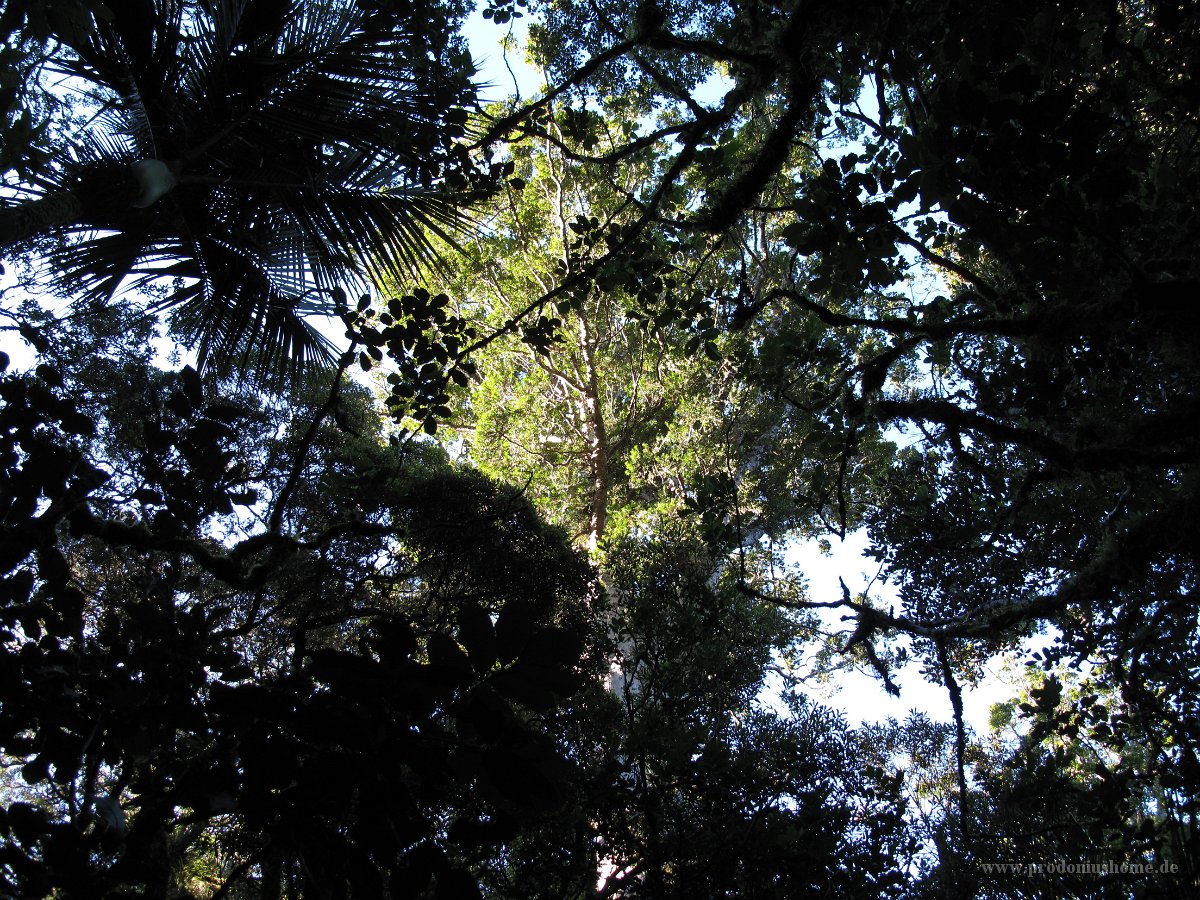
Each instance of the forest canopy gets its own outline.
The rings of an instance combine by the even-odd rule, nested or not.
[[[273,898],[1190,897],[1200,880],[1200,638],[1197,619],[1200,503],[1199,11],[1189,2],[747,1],[488,0],[481,10],[499,36],[519,18],[544,85],[495,104],[480,100],[460,3],[347,0],[26,0],[0,11],[3,32],[0,371],[0,894],[21,897]],[[857,725],[815,700],[811,689],[855,668],[889,694],[908,668],[944,691],[944,711]],[[864,533],[878,576],[829,596],[809,589],[794,548]],[[985,734],[964,721],[963,690],[1000,659],[1020,674]]]

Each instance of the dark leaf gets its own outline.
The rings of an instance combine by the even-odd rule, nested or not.
[[[466,649],[471,662],[477,671],[487,671],[496,662],[496,636],[490,616],[482,607],[473,603],[464,603],[459,609],[457,618],[459,639]]]
[[[519,598],[514,598],[506,603],[500,613],[495,626],[498,659],[503,663],[509,663],[518,656],[530,636],[537,618],[537,612],[533,605],[527,601]]]
[[[461,869],[454,869],[438,874],[435,896],[439,900],[482,900],[482,896],[475,878],[468,872]]]
[[[431,665],[450,672],[458,673],[459,677],[465,679],[471,676],[472,668],[468,657],[455,641],[448,636],[440,633],[433,633],[427,640],[427,651]]]
[[[196,370],[189,365],[180,372],[180,378],[184,393],[193,408],[200,408],[203,404],[203,387],[201,379]]]

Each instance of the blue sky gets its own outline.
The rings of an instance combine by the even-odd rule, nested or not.
[[[522,47],[526,37],[528,19],[511,20],[502,26],[482,17],[482,7],[477,7],[462,29],[470,47],[472,58],[479,70],[475,82],[483,87],[482,98],[485,102],[502,100],[518,92],[526,98],[540,87],[542,80],[540,72],[526,62]],[[505,52],[501,43],[508,39],[514,48]]]

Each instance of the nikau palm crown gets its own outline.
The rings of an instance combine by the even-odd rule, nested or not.
[[[466,151],[457,145],[473,93],[469,56],[446,50],[444,13],[342,2],[126,0],[106,3],[113,15],[82,34],[62,36],[73,52],[59,67],[112,93],[112,108],[33,188],[35,198],[0,209],[0,246],[7,252],[28,239],[55,232],[68,236],[50,253],[50,266],[62,283],[83,296],[108,297],[124,285],[178,277],[163,306],[176,307],[179,331],[195,345],[202,361],[266,371],[328,357],[329,347],[303,316],[334,309],[335,287],[359,285],[370,274],[408,274],[429,252],[427,234],[444,234],[462,223],[463,194],[480,184]]]

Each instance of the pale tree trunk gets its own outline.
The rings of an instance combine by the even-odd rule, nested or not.
[[[578,312],[578,336],[580,347],[580,359],[574,363],[574,379],[564,382],[576,393],[575,414],[584,437],[590,489],[588,493],[586,547],[593,559],[607,529],[610,482],[609,458],[610,448],[596,355],[596,341],[586,304]],[[612,660],[605,684],[615,696],[628,698],[641,690],[636,678],[627,681],[623,672],[634,651],[632,640],[618,641],[616,658]],[[555,172],[552,164],[550,174],[553,190],[547,197],[556,210],[563,250],[563,264],[569,268],[571,260],[566,250],[571,240],[563,177]],[[608,597],[611,604],[606,624],[610,638],[614,638],[611,609],[623,606],[625,600],[617,595],[609,581],[606,567],[601,560],[596,579],[589,590],[595,598]]]
[[[610,446],[599,382],[593,337],[586,317],[581,317],[579,332],[584,364],[584,391],[582,397],[584,427],[587,438],[587,454],[591,483],[587,545],[589,553],[595,553],[607,530],[608,506],[610,491]],[[635,674],[632,678],[626,678],[626,670],[634,656],[635,646],[631,637],[618,642],[617,655],[611,664],[607,682],[608,689],[628,706],[640,692],[640,683]],[[597,588],[618,608],[625,606],[625,600],[610,582],[606,565],[602,561],[599,568]],[[611,620],[608,625],[610,639],[615,637]]]
[[[581,315],[579,333],[583,357],[585,379],[583,400],[585,428],[588,443],[587,456],[592,487],[590,498],[587,546],[589,551],[595,551],[604,535],[607,525],[607,509],[609,493],[608,444],[607,431],[591,332],[586,317]]]
[[[113,177],[102,180],[93,175],[92,182],[101,182],[87,192],[93,209],[118,208],[148,208],[176,186],[177,180],[175,170],[162,160],[150,159],[133,162],[124,173],[117,171]],[[77,191],[59,189],[37,199],[6,207],[0,206],[0,250],[49,231],[56,227],[82,221],[85,214],[85,202]]]
[[[44,197],[8,207],[0,207],[0,249],[6,249],[17,243],[46,232],[55,227],[77,221],[83,216],[84,210],[83,202],[75,192],[64,190],[53,192]]]
[[[590,484],[588,500],[588,528],[585,542],[589,553],[594,554],[604,537],[607,527],[610,486],[610,445],[596,357],[595,339],[587,317],[585,312],[580,315],[578,331],[582,360],[582,371],[577,370],[577,379],[580,384],[579,403],[580,418],[586,441],[586,454]],[[634,652],[633,642],[627,639],[618,643],[616,658],[612,661],[606,683],[610,691],[627,702],[641,690],[637,678],[626,680],[625,669]],[[609,597],[617,608],[625,603],[608,580],[606,566],[601,562],[594,591]],[[615,638],[609,621],[609,638]]]

